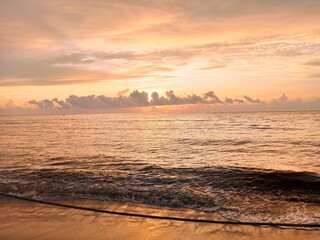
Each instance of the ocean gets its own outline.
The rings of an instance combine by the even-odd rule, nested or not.
[[[302,111],[300,112],[269,112],[156,114],[136,113],[88,115],[0,116],[0,192],[53,201],[86,199],[91,200],[125,202],[183,209],[193,209],[206,212],[216,212],[231,220],[282,223],[320,223],[320,111]]]

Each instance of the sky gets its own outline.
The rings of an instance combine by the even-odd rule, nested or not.
[[[103,111],[182,111],[299,109],[320,109],[320,0],[187,0],[120,0],[114,1],[98,0],[0,0],[0,112],[7,114],[67,111],[78,112],[90,110]]]

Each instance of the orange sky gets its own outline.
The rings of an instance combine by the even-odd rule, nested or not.
[[[269,101],[285,94],[290,98],[314,99],[320,97],[320,0],[211,0],[156,0],[152,1],[140,0],[120,0],[116,1],[86,0],[0,0],[0,108],[9,108],[13,106],[26,106],[27,101],[58,98],[64,99],[71,95],[85,96],[94,94],[98,95],[117,96],[118,92],[126,89],[144,91],[151,94],[154,90],[163,96],[167,90],[173,90],[177,95],[192,94],[201,94],[213,89],[220,98],[240,98],[244,95]]]

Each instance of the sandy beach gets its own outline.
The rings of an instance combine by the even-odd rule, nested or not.
[[[0,239],[5,239],[10,240],[17,239],[21,240],[34,239],[40,239],[44,240],[55,239],[130,239],[138,240],[145,239],[213,239],[217,240],[228,239],[257,239],[272,240],[276,239],[297,240],[312,240],[317,239],[320,235],[320,231],[314,230],[305,230],[285,229],[269,227],[233,226],[226,225],[182,222],[161,220],[146,219],[134,217],[115,216],[107,214],[68,209],[14,200],[1,199],[0,204]],[[166,215],[195,218],[197,217],[223,220],[222,217],[216,214],[207,214],[190,210],[177,209],[177,210],[155,208],[132,204],[125,204],[113,202],[98,202],[98,206],[103,209],[135,212],[139,212],[143,211],[144,214]],[[97,206],[97,201],[78,201],[72,203],[84,206]]]

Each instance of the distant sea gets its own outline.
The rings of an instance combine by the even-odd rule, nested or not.
[[[0,191],[13,194],[47,200],[64,200],[87,199],[138,203],[177,208],[194,209],[207,212],[217,212],[232,220],[251,221],[262,221],[280,223],[320,223],[320,111],[305,111],[303,112],[256,112],[234,113],[150,114],[122,114],[31,116],[0,116]]]

